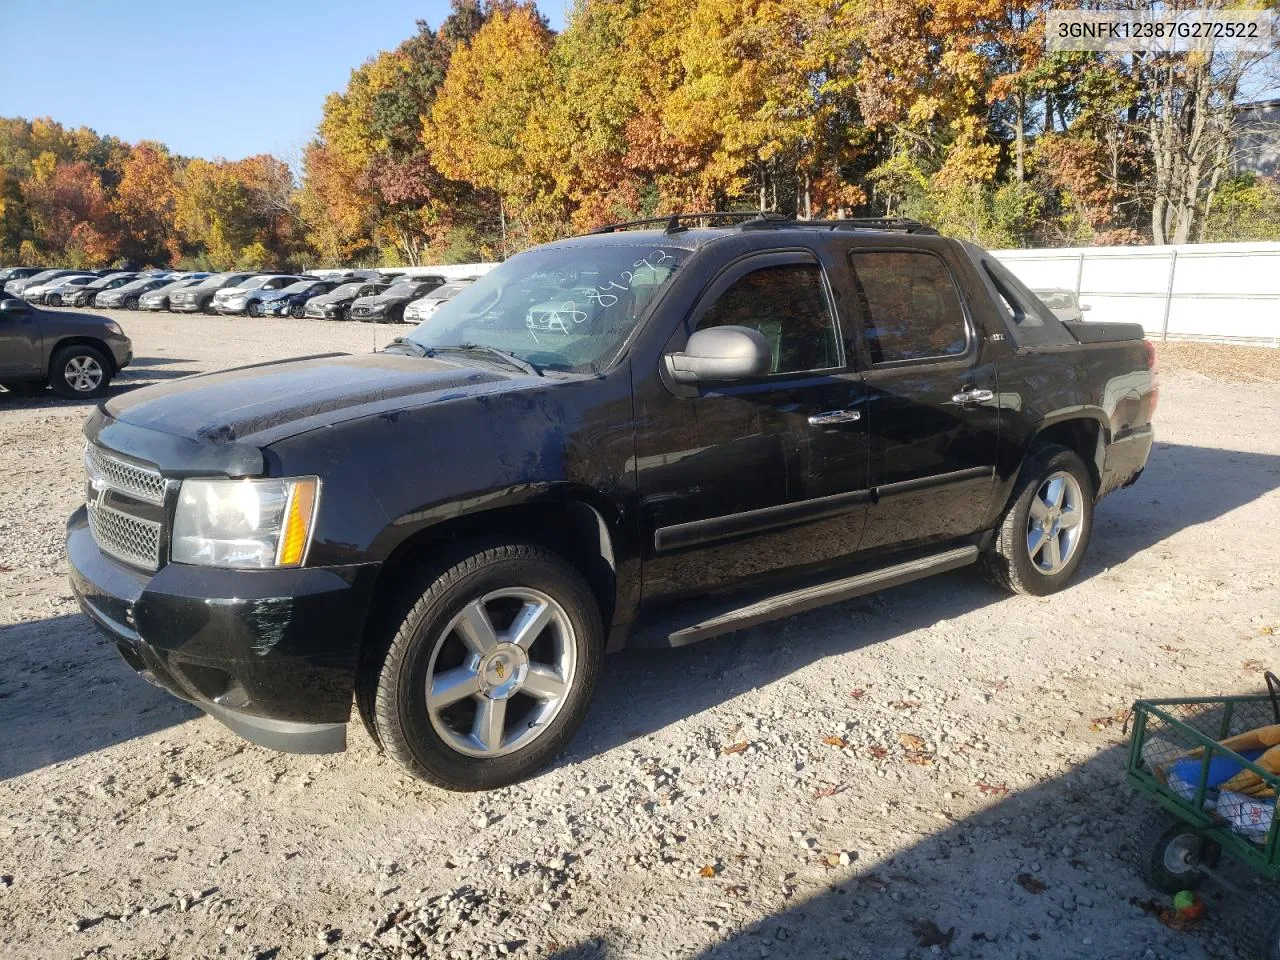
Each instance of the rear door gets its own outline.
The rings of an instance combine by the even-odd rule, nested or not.
[[[998,382],[995,361],[984,356],[984,345],[942,250],[925,246],[893,247],[852,246],[847,257],[861,331],[860,350],[867,392],[873,499],[861,550],[911,546],[958,537],[979,531],[987,521],[994,492],[999,437]]]
[[[713,280],[666,349],[679,350],[696,330],[722,325],[749,326],[770,341],[774,368],[764,376],[720,384],[673,385],[639,400],[638,474],[649,550],[644,573],[644,600],[699,594],[852,554],[857,548],[868,503],[866,434],[863,421],[864,384],[846,353],[831,286],[820,260],[812,250],[756,254],[736,262]]]
[[[0,382],[6,376],[35,376],[43,373],[43,356],[39,318],[35,308],[18,301],[25,310],[20,307],[13,311],[0,311]]]

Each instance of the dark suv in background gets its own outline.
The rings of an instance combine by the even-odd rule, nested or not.
[[[311,318],[340,321],[349,319],[349,309],[356,299],[374,297],[388,289],[390,284],[383,282],[359,279],[345,281],[328,293],[314,297],[307,301],[303,316]]]
[[[233,287],[224,287],[213,296],[212,309],[222,315],[247,315],[251,317],[261,316],[261,301],[266,297],[293,284],[303,280],[318,280],[319,278],[308,276],[264,273],[254,276]]]
[[[93,305],[99,308],[134,310],[138,308],[140,296],[167,285],[172,281],[162,276],[152,276],[150,277],[139,277],[115,288],[100,292],[94,297]]]
[[[350,319],[366,322],[403,323],[405,308],[410,302],[425,296],[445,283],[445,278],[438,276],[425,277],[398,280],[385,290],[375,295],[359,298],[352,303],[349,312]]]

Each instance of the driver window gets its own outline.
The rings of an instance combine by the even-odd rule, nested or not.
[[[826,292],[820,267],[812,264],[792,264],[760,268],[738,279],[703,314],[697,325],[697,330],[726,325],[749,327],[761,333],[769,343],[773,359],[772,373],[790,373],[834,368],[841,365],[838,332]]]

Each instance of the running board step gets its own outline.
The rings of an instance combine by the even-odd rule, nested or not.
[[[670,633],[668,639],[669,646],[684,646],[710,637],[796,614],[822,606],[907,583],[911,581],[971,564],[979,558],[979,547],[970,545],[861,574],[782,593],[721,614],[703,621]]]

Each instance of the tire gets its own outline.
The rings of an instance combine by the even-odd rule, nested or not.
[[[592,593],[577,571],[557,555],[532,544],[509,543],[491,546],[471,545],[424,577],[427,582],[419,597],[406,599],[407,613],[387,630],[390,640],[363,668],[357,699],[384,750],[411,775],[448,789],[466,791],[494,788],[524,779],[539,770],[563,749],[583,721],[594,689],[604,644],[600,613]],[[518,644],[505,641],[514,619],[531,615],[540,610],[531,640]],[[428,708],[428,685],[445,675],[452,676],[435,708]],[[539,695],[532,695],[536,677]],[[484,719],[496,721],[486,729]]]
[[[1212,869],[1220,857],[1221,849],[1217,844],[1203,838],[1193,827],[1166,814],[1162,813],[1149,819],[1137,836],[1137,851],[1140,870],[1144,879],[1152,888],[1171,896],[1183,890],[1196,890],[1203,884],[1207,876],[1196,864],[1201,864]]]
[[[104,353],[97,348],[85,345],[73,345],[60,349],[55,353],[50,366],[49,383],[53,390],[61,396],[70,399],[90,399],[102,396],[106,392],[113,375],[113,367]]]
[[[48,306],[58,307],[62,306],[62,301],[61,294],[49,294],[46,300]]]
[[[214,316],[219,315],[213,305],[212,298],[198,308],[199,310],[207,315]]]
[[[262,307],[259,301],[253,300],[248,303],[246,310],[246,314],[252,318],[260,318],[262,315]]]
[[[289,309],[289,316],[295,319],[305,319],[305,304],[292,304]]]
[[[1032,449],[1023,465],[1009,503],[996,530],[993,542],[983,558],[983,565],[989,578],[999,586],[1018,594],[1045,596],[1061,590],[1071,579],[1083,560],[1092,531],[1094,484],[1088,469],[1076,453],[1062,446],[1046,444]],[[1045,515],[1032,530],[1032,510]],[[1042,535],[1036,546],[1030,538],[1037,533]],[[1052,505],[1055,490],[1059,490],[1056,507]],[[1066,522],[1070,516],[1075,520],[1070,525]],[[1054,524],[1046,530],[1044,523]]]
[[[139,298],[136,296],[129,296],[124,299],[122,307],[127,310],[134,310],[138,309]]]

